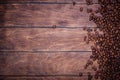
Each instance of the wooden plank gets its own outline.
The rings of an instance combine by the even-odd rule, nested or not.
[[[5,52],[7,53],[0,52],[0,75],[40,75],[67,74],[73,74],[78,75],[80,71],[81,72],[88,73],[86,72],[91,71],[91,69],[85,70],[83,70],[84,64],[85,66],[86,61],[91,53],[89,52],[73,52],[76,51],[89,51],[90,49],[90,45],[87,45],[83,40],[83,39],[86,34],[87,33],[81,29],[83,28],[73,28],[75,29],[67,28],[37,28],[12,28],[10,29],[0,29],[0,49],[3,50],[33,50],[48,51],[48,52],[40,53],[39,55],[39,52],[35,53],[27,52]],[[53,4],[55,5],[49,4],[45,5],[45,4],[7,4],[9,5],[0,6],[0,14],[1,14],[0,18],[4,19],[0,23],[1,27],[8,26],[20,26],[18,25],[27,26],[53,26],[53,25],[69,27],[82,27],[86,26],[90,27],[91,26],[95,26],[94,22],[89,21],[89,16],[86,12],[87,6],[82,4],[82,5],[79,4],[74,6],[71,4]],[[60,77],[58,78],[54,77],[52,78],[40,78],[37,80],[52,80],[56,79],[63,80],[78,80],[78,79],[82,80],[87,80],[86,77],[82,78],[77,78],[73,77],[73,78]],[[72,2],[72,0],[35,0],[34,1],[53,2]],[[5,80],[21,80],[20,78],[8,78]],[[14,1],[18,1],[22,2],[27,1],[33,1],[33,0],[12,0]],[[83,12],[79,12],[79,7],[84,7],[84,11]],[[81,3],[85,1],[86,0],[74,0]],[[98,5],[88,6],[90,7],[94,7],[96,10],[97,6]],[[74,51],[72,52],[58,52],[60,51]],[[38,78],[31,78],[28,80],[33,80]],[[57,52],[53,52],[49,53],[49,50],[50,51],[59,51]],[[23,79],[22,77],[22,80],[26,80],[25,78]]]
[[[89,51],[90,49],[90,45],[87,45],[85,41],[84,40],[84,36],[86,35],[86,31],[84,31],[80,28],[81,29],[75,29],[77,28],[73,29],[69,28],[64,29],[58,28],[54,29],[54,28],[49,29],[49,28],[44,29],[46,28],[40,29],[35,28],[33,29],[30,28],[26,29],[22,28],[16,29],[18,28],[14,29],[15,28],[11,29],[0,29],[0,36],[1,34],[0,45],[1,43],[0,49],[5,50],[54,50],[52,51],[57,50],[71,50],[69,51],[74,50],[74,51],[76,50],[87,51],[85,50]]]
[[[58,0],[0,0],[0,1],[5,2],[56,2]]]
[[[1,37],[0,42],[2,51],[3,50],[36,50],[47,51],[45,50],[50,51],[66,51],[66,50],[70,51],[74,50],[72,51],[89,51],[90,49],[90,45],[87,45],[85,41],[84,42],[84,37],[87,33],[86,31],[82,31],[84,30],[80,28],[79,29],[77,28],[73,29],[65,28],[67,29],[55,28],[57,29],[51,28],[52,29],[43,28],[39,29],[41,28],[28,28],[26,29],[22,28],[16,29],[18,28],[13,28],[9,29],[1,29]],[[5,35],[2,35],[3,34]]]
[[[19,2],[73,2],[74,1],[78,3],[86,3],[86,0],[0,0],[0,1],[7,2],[16,2],[14,1]],[[98,2],[98,0],[93,0],[94,3]]]
[[[93,71],[89,68],[86,70],[84,70],[84,66],[86,63],[87,59],[88,59],[90,54],[92,53],[88,52],[88,53],[83,52],[77,53],[75,52],[71,53],[67,52],[63,53],[60,52],[56,53],[52,52],[54,53],[40,53],[42,54],[36,53],[16,53],[10,52],[8,53],[0,53],[1,57],[0,55],[0,60],[4,59],[2,57],[6,58],[5,59],[5,62],[2,62],[1,65],[3,64],[3,66],[0,66],[1,71],[2,69],[2,72],[0,72],[0,75],[66,75],[64,74],[69,75],[77,75],[81,72],[85,73],[84,74],[85,76],[88,71]]]
[[[7,5],[7,10],[4,17],[5,22],[4,25],[7,26],[23,25],[26,26],[51,26],[55,25],[60,26],[79,27],[83,27],[85,26],[92,27],[97,26],[91,21],[89,21],[89,15],[90,14],[86,13],[87,6],[85,5],[78,5],[74,6],[71,4],[72,5],[67,5],[63,4],[59,5],[55,4],[55,5],[48,4],[47,6],[44,4],[38,5],[40,4],[33,5],[35,4],[24,5],[26,4],[22,5],[18,5],[14,4],[15,5]],[[82,12],[79,11],[80,6],[81,7],[84,7],[84,11]],[[95,9],[93,10],[97,9],[98,5],[94,5],[89,7],[94,7]]]
[[[43,77],[37,78],[39,77],[34,78],[30,78],[26,77],[24,78],[5,78],[5,80],[27,80],[25,79],[34,80],[88,80],[87,77]],[[4,80],[4,79],[3,78],[3,80]]]

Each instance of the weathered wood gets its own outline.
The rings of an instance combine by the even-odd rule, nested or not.
[[[87,80],[87,77],[29,77],[31,78],[26,77],[20,78],[22,77],[18,78],[5,78],[5,80],[27,80],[25,79],[34,80]]]
[[[10,29],[5,29],[0,32],[7,30],[5,31],[7,32],[1,33],[1,35],[3,34],[5,35],[1,36],[0,42],[1,46],[1,49],[6,50],[33,50],[37,50],[46,51],[44,50],[51,51],[59,51],[64,50],[62,51],[66,50],[65,51],[67,50],[72,51],[72,50],[74,51],[78,50],[79,51],[89,51],[90,49],[90,45],[87,45],[85,41],[84,40],[84,36],[86,35],[86,31],[82,31],[84,30],[80,28],[74,29],[69,29],[53,28],[49,29],[45,28],[40,28],[42,29],[36,28],[28,28],[26,29],[22,28],[16,29],[18,28],[14,28]],[[3,49],[2,47],[3,45]]]
[[[54,53],[55,52],[51,53],[29,53],[31,52],[27,53],[26,52],[24,53],[15,53],[11,52],[7,53],[3,52],[5,53],[0,53],[1,54],[0,59],[1,60],[2,60],[4,56],[5,57],[5,61],[1,63],[0,69],[1,69],[0,75],[58,75],[62,74],[61,75],[67,74],[70,75],[68,74],[78,75],[80,71],[81,72],[86,73],[83,75],[86,75],[87,71],[91,71],[91,69],[86,70],[85,71],[83,65],[84,67],[87,58],[89,57],[90,53],[91,52],[82,52],[78,53],[74,52],[70,53],[69,52],[61,53],[62,52]]]
[[[79,5],[73,6],[71,3],[70,5],[60,4],[61,5],[56,4],[52,5],[50,4],[44,5],[46,4],[35,4],[37,5],[33,4],[25,5],[26,4],[22,5],[23,4],[19,5],[15,4],[13,5],[7,5],[7,11],[6,11],[4,19],[5,19],[5,23],[3,23],[7,26],[23,25],[26,26],[51,26],[55,25],[58,26],[79,27],[83,27],[85,26],[90,27],[94,27],[96,26],[93,22],[89,21],[89,15],[90,14],[86,13],[86,7],[88,6],[84,5]],[[81,7],[84,7],[84,11],[82,12],[79,11],[80,6]],[[89,7],[96,7],[94,8],[98,7],[98,5],[94,5]]]
[[[71,2],[75,1],[77,3],[86,3],[86,1],[84,0],[0,0],[0,1],[7,2]],[[98,2],[98,0],[93,0],[94,3]]]
[[[83,70],[86,61],[91,53],[92,52],[75,52],[74,51],[90,51],[90,45],[87,45],[83,40],[83,39],[86,34],[87,33],[81,29],[83,28],[72,28],[74,29],[68,28],[10,28],[4,29],[0,28],[0,50],[20,50],[18,51],[27,50],[32,50],[49,51],[45,52],[36,52],[38,53],[32,52],[0,52],[0,75],[55,75],[60,74],[64,75],[65,74],[73,74],[78,75],[80,71],[81,72],[87,73],[85,72],[91,71],[91,69]],[[89,16],[86,12],[87,6],[84,4],[78,4],[74,6],[73,5],[73,4],[24,4],[8,4],[6,5],[0,5],[0,25],[1,27],[10,26],[19,26],[21,25],[26,27],[35,26],[50,26],[52,27],[54,25],[62,27],[82,27],[86,26],[88,27],[92,27],[96,26],[93,22],[89,21]],[[29,80],[60,80],[86,80],[87,78],[88,77],[81,78],[77,77],[60,77],[56,78],[56,77],[51,78],[46,77],[42,78],[33,77],[35,78],[30,78]],[[43,2],[68,2],[72,3],[72,0],[9,0],[10,3],[12,1],[16,1],[23,2],[27,1],[36,2],[34,1]],[[25,80],[22,78],[6,78],[6,80]],[[74,0],[75,2],[80,3],[85,3],[85,0]],[[95,5],[89,6],[89,8],[91,7],[95,9],[99,6],[97,4]],[[83,12],[79,11],[80,7],[84,8]],[[59,52],[59,51],[73,51],[74,52],[71,52]],[[48,52],[50,51],[58,51],[56,52]],[[8,0],[4,0],[5,1],[9,2],[8,1]]]

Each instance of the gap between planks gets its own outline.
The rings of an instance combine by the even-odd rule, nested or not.
[[[77,27],[73,26],[75,27],[71,26],[73,27],[67,26],[69,27],[61,26],[56,26],[52,25],[54,26],[0,26],[0,28],[65,28],[68,29],[66,28],[71,29],[79,28],[77,29],[82,28],[86,28],[84,27],[89,28],[97,28],[95,27],[91,27],[93,26],[89,27],[87,26],[81,27]]]
[[[17,2],[13,1],[15,2],[0,2],[1,5],[12,4],[71,4],[80,5],[84,5],[88,3],[83,3],[72,1],[74,2],[32,2],[34,1],[30,2],[32,1],[22,2]],[[95,4],[100,4],[98,3],[92,3]]]
[[[77,52],[78,53],[83,52],[87,53],[85,52],[93,52],[91,51],[46,51],[34,50],[0,50],[0,52],[26,52],[39,53],[49,53],[62,52],[60,53],[71,52],[69,53]]]

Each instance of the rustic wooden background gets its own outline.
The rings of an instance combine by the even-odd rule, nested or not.
[[[87,6],[85,0],[74,0],[76,2],[76,6],[72,4],[73,0],[4,0],[0,0],[0,75],[6,75],[5,80],[87,80],[87,72],[91,71],[91,69],[84,70],[84,66],[91,53],[91,51],[90,46],[93,44],[89,44],[89,45],[84,42],[84,36],[87,35],[87,31],[83,31],[83,27],[95,27],[96,25],[91,21],[89,21],[89,15],[90,14],[86,13],[87,7],[92,8],[96,10],[98,6],[98,4],[90,5],[92,6]],[[84,76],[80,77],[78,76],[80,72],[84,72]],[[83,12],[79,11],[80,7],[83,7]],[[98,0],[94,0],[95,4]],[[44,2],[45,3],[40,3],[40,2]],[[24,3],[19,3],[22,2]],[[40,76],[43,75],[45,76]]]

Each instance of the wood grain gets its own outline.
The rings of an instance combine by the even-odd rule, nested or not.
[[[0,75],[59,75],[59,74],[63,75],[65,74],[78,75],[80,71],[81,72],[86,73],[83,75],[86,75],[87,71],[91,71],[91,69],[86,70],[85,71],[83,66],[85,65],[87,57],[88,58],[90,54],[90,52],[81,52],[77,53],[75,52],[69,53],[70,52],[60,53],[62,52],[53,53],[55,52],[51,53],[40,53],[42,54],[36,53],[29,53],[31,52],[27,53],[26,52],[24,53],[14,53],[10,52],[8,53],[1,53],[0,60],[2,60],[4,56],[5,57],[6,57],[5,63],[1,63],[2,66],[1,67],[2,71],[1,71]]]
[[[5,26],[13,26],[17,25],[28,26],[54,26],[52,25],[71,27],[86,27],[84,26],[90,27],[94,27],[96,26],[93,22],[89,21],[89,15],[90,14],[86,13],[87,6],[85,5],[79,5],[73,6],[71,3],[70,5],[60,4],[61,5],[56,4],[52,5],[50,4],[44,5],[46,4],[34,4],[24,5],[26,4],[22,5],[23,4],[19,5],[16,4],[12,5],[7,5],[7,9],[4,19],[6,20],[5,22]],[[80,6],[81,7],[84,7],[84,11],[82,12],[79,11]],[[94,5],[89,7],[95,7],[94,11],[97,7],[97,5]]]
[[[79,28],[81,29],[58,29],[60,28],[52,29],[54,28],[48,29],[45,28],[41,29],[33,28],[35,29],[28,28],[26,29],[22,28],[16,29],[18,28],[14,28],[10,29],[6,29],[5,35],[3,36],[4,38],[0,40],[0,44],[7,47],[3,49],[8,50],[6,49],[13,50],[36,50],[47,51],[45,50],[50,51],[62,51],[60,50],[67,51],[89,51],[90,49],[90,45],[87,45],[85,41],[84,40],[84,36],[87,34],[85,30],[84,32],[83,29]],[[6,40],[3,39],[6,38]]]
[[[86,1],[84,0],[0,0],[0,1],[4,2],[8,1],[6,2],[70,2],[68,3],[75,1],[77,3],[78,2],[82,3],[86,3]],[[98,0],[93,0],[94,3],[98,2]]]
[[[33,80],[87,80],[87,77],[82,78],[80,77],[66,77],[68,78],[64,77],[45,77],[47,78],[43,77],[37,78],[39,77],[35,78],[28,78],[26,79]],[[24,78],[7,78],[4,80],[26,80],[25,76]]]
[[[0,5],[0,27],[10,26],[8,27],[16,26],[16,28],[0,28],[0,50],[20,50],[18,51],[27,50],[33,50],[48,51],[48,52],[17,52],[0,52],[0,75],[44,75],[71,74],[78,75],[80,71],[81,72],[88,73],[86,72],[92,71],[89,67],[87,70],[83,70],[85,64],[91,53],[92,52],[74,52],[77,51],[90,51],[90,48],[91,44],[87,45],[83,40],[83,39],[86,34],[87,33],[81,29],[83,28],[57,28],[59,26],[60,27],[92,27],[96,26],[93,22],[89,21],[89,15],[90,14],[86,13],[87,5],[85,4],[78,4],[74,6],[72,4],[23,4],[3,4],[5,5]],[[87,76],[82,77],[43,77],[39,78],[35,77],[28,78],[28,80],[87,80]],[[12,2],[16,1],[17,2],[36,2],[34,1],[43,2],[66,2],[71,3],[74,1],[70,0],[0,0],[1,1]],[[55,28],[17,28],[17,26],[29,27],[34,26],[51,26],[56,25],[57,27]],[[13,77],[15,78],[5,78],[5,80],[26,80],[27,76],[26,78],[18,77],[20,78]],[[85,0],[73,0],[77,3],[85,3]],[[98,6],[96,3],[95,5],[89,6],[95,10],[96,10]],[[80,6],[84,8],[83,12],[80,12],[79,10]],[[72,52],[58,52],[60,51],[74,51]],[[49,51],[59,51],[57,52],[52,52],[50,53]],[[95,3],[98,0],[94,0]]]

